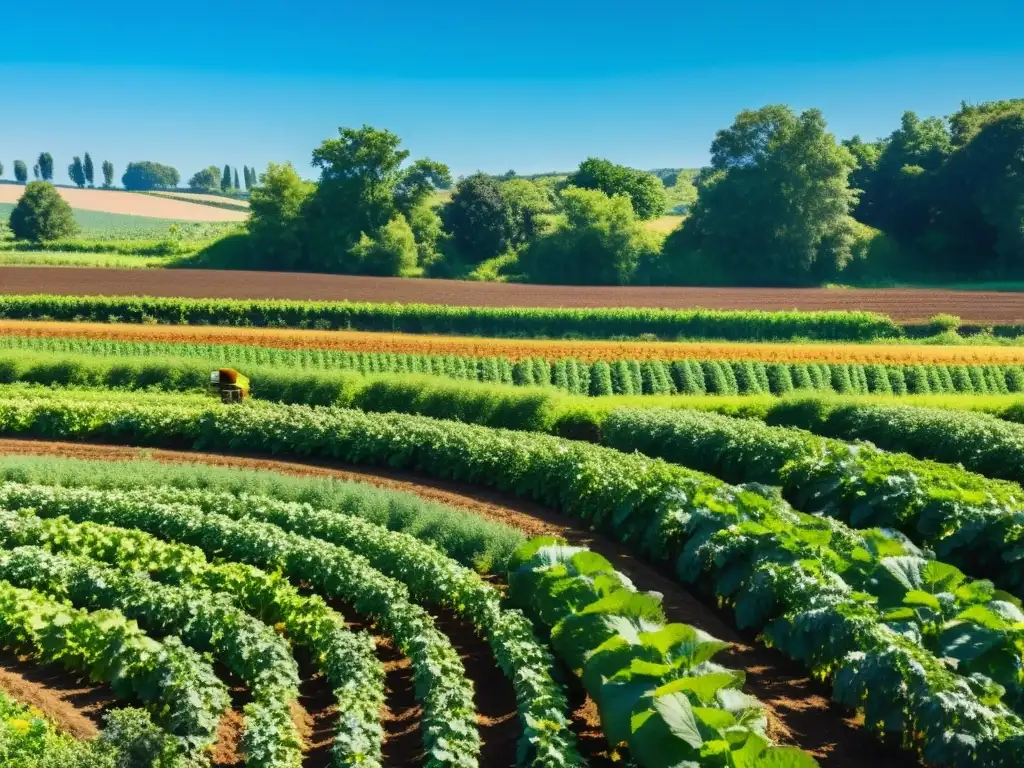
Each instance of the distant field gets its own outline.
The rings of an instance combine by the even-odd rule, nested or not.
[[[185,201],[195,200],[198,203],[220,205],[233,207],[247,211],[249,207],[248,200],[212,194],[190,192],[185,190],[174,190],[170,191],[155,191],[147,193],[152,195],[164,198]]]
[[[677,228],[684,218],[682,215],[665,215],[658,218],[644,222],[646,230],[667,234]]]
[[[79,237],[91,240],[116,241],[159,240],[171,237],[173,225],[177,230],[175,237],[186,240],[208,240],[217,237],[237,224],[233,221],[203,221],[179,220],[110,213],[89,210],[73,209],[74,216],[81,229]],[[6,223],[15,204],[0,202],[0,222]],[[196,204],[195,208],[203,207]]]
[[[165,199],[149,195],[113,190],[62,188],[57,191],[76,210],[158,219],[203,222],[243,221],[247,214],[240,210],[232,210],[178,200]],[[25,188],[16,184],[0,184],[0,204],[15,204]]]
[[[112,253],[92,253],[41,251],[0,251],[0,266],[40,266],[63,267],[94,267],[127,269],[159,267],[166,266],[169,259],[164,257],[137,256]]]

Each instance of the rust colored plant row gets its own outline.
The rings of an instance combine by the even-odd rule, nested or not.
[[[45,322],[0,320],[0,335],[29,337],[103,339],[122,341],[222,344],[268,347],[286,349],[314,349],[506,358],[513,361],[533,357],[550,359],[573,358],[583,361],[703,359],[748,360],[767,362],[825,362],[918,364],[1024,364],[1024,348],[989,346],[936,346],[930,345],[750,343],[730,342],[620,342],[502,339],[342,331],[315,331],[239,328],[209,326],[175,326]]]

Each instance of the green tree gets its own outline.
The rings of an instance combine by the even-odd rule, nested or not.
[[[646,231],[634,213],[629,198],[623,194],[609,197],[601,191],[568,187],[560,195],[565,218],[551,233],[539,237],[524,253],[520,262],[533,281],[563,284],[596,285],[623,285],[630,282],[641,260],[650,258],[657,249],[657,237]]]
[[[827,131],[824,118],[819,110],[807,110],[798,116],[786,106],[768,106],[757,110],[740,112],[732,126],[717,133],[711,148],[711,166],[697,178],[700,194],[686,223],[666,239],[663,259],[681,280],[699,282],[740,282],[769,285],[801,283],[831,275],[850,259],[854,225],[849,213],[857,198],[847,182],[855,163],[852,154]]]
[[[33,166],[33,171],[34,177],[37,181],[41,179],[41,171],[38,163]]]
[[[976,275],[986,271],[1001,276],[1018,277],[1024,273],[1024,100],[1018,100],[1015,109],[1001,101],[994,108],[972,107],[966,117],[954,116],[957,138],[966,140],[951,156],[941,175],[942,192],[937,227],[943,234],[947,262],[956,271]]]
[[[885,140],[869,178],[865,181],[858,175],[858,183],[864,183],[868,198],[865,204],[856,209],[859,220],[884,231],[905,243],[913,243],[927,231],[933,222],[936,176],[952,149],[951,137],[944,121],[938,118],[920,119],[913,111],[903,113],[900,127]]]
[[[92,159],[89,153],[87,151],[84,156],[83,165],[84,178],[90,187],[94,187],[94,167]]]
[[[401,213],[396,213],[394,218],[378,230],[370,237],[363,233],[357,243],[349,252],[353,262],[346,271],[373,276],[399,276],[410,273],[416,266],[418,255],[417,245],[414,234],[407,221]]]
[[[956,147],[962,147],[969,143],[983,128],[987,124],[1004,117],[1018,115],[1024,112],[1024,98],[987,102],[977,105],[962,104],[960,109],[949,118],[952,144]]]
[[[220,187],[222,191],[227,191],[231,188],[232,184],[231,167],[226,164],[223,169],[223,173],[221,178]]]
[[[447,167],[426,158],[402,169],[410,153],[400,148],[401,140],[392,132],[363,125],[360,129],[340,128],[339,137],[326,140],[313,153],[313,165],[320,170],[320,181],[305,210],[311,252],[316,253],[319,263],[313,267],[341,272],[350,261],[348,252],[366,235],[371,238],[400,213],[406,214],[419,205],[435,186],[451,179]]]
[[[315,188],[313,184],[303,181],[290,162],[280,165],[271,163],[262,177],[262,184],[251,192],[249,199],[250,211],[246,226],[250,236],[250,250],[253,255],[253,266],[281,270],[309,269],[310,264],[306,256],[304,209]]]
[[[108,189],[112,187],[113,185],[114,176],[115,172],[113,164],[109,161],[104,161],[102,164],[102,171],[104,179],[103,187]]]
[[[219,169],[212,165],[195,173],[189,180],[188,185],[190,189],[199,192],[218,192],[221,188],[221,174]]]
[[[642,219],[653,219],[665,213],[666,205],[665,186],[660,179],[652,174],[615,164],[603,159],[589,158],[581,163],[577,171],[569,176],[567,180],[568,185],[588,189],[599,189],[609,196],[623,194],[629,197],[636,215]]]
[[[39,175],[43,181],[53,181],[54,163],[51,153],[44,152],[39,155],[38,161]]]
[[[246,191],[251,188],[250,171],[249,167],[245,164],[243,167],[243,179],[244,187]]]
[[[531,242],[540,234],[542,216],[553,213],[554,207],[552,198],[549,194],[550,189],[537,184],[529,180],[520,178],[513,178],[501,184],[500,193],[505,206],[509,229],[509,238],[512,244],[517,245]]]
[[[462,261],[472,265],[499,255],[507,250],[512,243],[512,224],[509,207],[501,193],[501,185],[497,179],[487,174],[477,173],[461,180],[456,186],[450,201],[442,208],[441,217],[445,230],[449,233]]]
[[[177,170],[173,167],[150,161],[130,162],[122,176],[122,184],[126,190],[137,191],[144,191],[165,188],[176,188],[180,180],[180,176]]]
[[[2,162],[0,162],[0,178],[2,178],[4,171],[4,167]]]
[[[853,214],[861,222],[876,220],[878,215],[875,209],[877,205],[876,192],[874,184],[879,159],[887,144],[887,140],[866,143],[859,135],[855,136],[842,142],[843,146],[849,150],[855,161],[855,166],[849,178],[850,187],[859,192],[859,198]]]
[[[40,242],[69,237],[77,233],[80,229],[74,219],[70,205],[61,197],[55,187],[47,182],[37,181],[28,184],[10,216],[9,225],[16,239]]]
[[[237,167],[233,171],[233,188],[236,190],[242,189],[239,184],[239,179],[237,171]]]
[[[68,167],[68,175],[71,180],[77,187],[82,188],[86,185],[86,178],[81,157],[75,156],[72,162]]]
[[[24,161],[15,159],[13,168],[14,175],[17,182],[24,184],[27,182],[28,176],[27,167]]]

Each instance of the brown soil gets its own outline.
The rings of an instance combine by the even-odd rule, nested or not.
[[[1,653],[0,658],[0,689],[20,703],[38,708],[60,730],[76,738],[87,739],[97,735],[102,724],[102,718],[109,711],[121,705],[108,686],[96,684],[70,673],[55,665],[37,666],[30,658]]]
[[[161,270],[24,267],[0,268],[0,293],[19,294],[35,293],[115,296],[138,295],[171,297],[327,300],[442,304],[460,306],[531,307],[639,307],[784,310],[864,310],[884,313],[901,322],[920,322],[940,313],[958,314],[965,322],[977,324],[1004,324],[1024,321],[1024,293],[1011,292],[908,289],[743,288],[562,286],[489,283],[422,279],[218,270]],[[191,206],[209,211],[221,210],[202,206]]]
[[[295,475],[330,477],[415,493],[422,498],[456,507],[515,527],[530,535],[555,534],[604,554],[642,590],[655,590],[663,594],[666,614],[671,621],[690,624],[732,644],[716,661],[747,671],[746,691],[765,703],[771,736],[780,743],[798,745],[816,757],[824,768],[851,768],[872,764],[877,768],[903,768],[916,762],[905,753],[886,749],[862,729],[854,718],[834,709],[826,688],[810,678],[798,665],[733,629],[728,617],[706,605],[665,575],[634,557],[625,547],[598,534],[578,528],[576,521],[534,504],[476,488],[379,468],[352,468],[322,463],[285,462],[259,457],[242,457],[190,452],[150,450],[130,447],[8,439],[0,439],[0,452],[11,454],[55,455],[82,459],[123,460],[142,457],[169,463],[201,463]],[[584,705],[579,717],[595,722]]]

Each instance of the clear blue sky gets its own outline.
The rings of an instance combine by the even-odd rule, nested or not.
[[[9,179],[13,159],[30,161],[45,149],[54,155],[60,182],[71,156],[89,150],[96,162],[112,159],[120,173],[128,160],[151,159],[176,165],[185,179],[205,164],[257,164],[288,159],[308,175],[310,150],[342,125],[371,124],[397,131],[413,154],[447,162],[455,173],[569,169],[591,154],[642,168],[703,165],[715,130],[729,124],[736,111],[769,103],[821,108],[838,136],[887,134],[906,108],[927,115],[951,113],[963,99],[971,102],[1024,96],[1024,0],[859,0],[684,2],[482,1],[311,2],[307,0],[177,0],[173,2],[36,0],[5,4],[0,51],[0,157]]]

